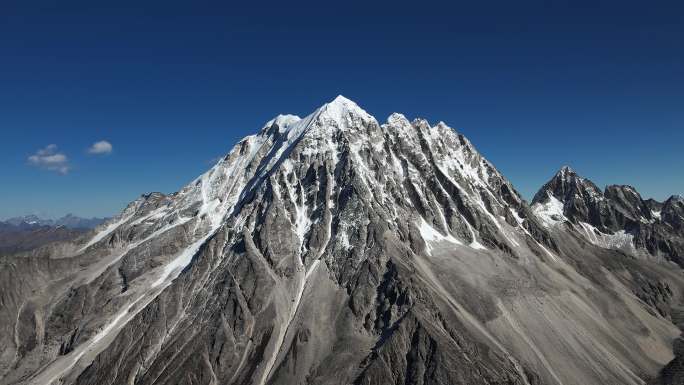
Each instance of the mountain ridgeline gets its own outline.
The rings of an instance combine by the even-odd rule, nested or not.
[[[565,222],[571,227],[584,234],[589,241],[607,247],[623,248],[632,254],[668,260],[682,266],[684,253],[684,199],[676,194],[662,203],[652,199],[644,200],[634,187],[623,185],[609,185],[602,191],[589,180],[582,177],[568,167],[563,167],[550,181],[541,188],[532,201],[533,207],[549,222]],[[554,211],[556,206],[559,215],[554,218],[549,214]]]
[[[68,214],[58,219],[44,219],[35,215],[31,215],[9,218],[2,222],[5,224],[21,227],[41,226],[62,227],[73,229],[90,229],[94,228],[108,219],[106,218],[84,218],[76,216],[72,214]]]
[[[69,214],[61,218],[55,220],[47,219],[42,219],[34,215],[10,218],[4,221],[0,221],[0,257],[4,255],[31,250],[44,245],[54,242],[71,240],[104,222],[106,218],[94,218],[86,219]]]
[[[681,382],[679,350],[684,280],[679,262],[682,257],[682,200],[675,197],[663,203],[643,200],[631,187],[612,186],[603,191],[565,167],[527,205],[509,181],[462,136],[446,125],[392,114],[383,125],[353,102],[340,96],[303,118],[283,114],[266,123],[257,134],[244,138],[217,164],[175,194],[146,194],[88,234],[0,260],[0,384],[665,384]]]

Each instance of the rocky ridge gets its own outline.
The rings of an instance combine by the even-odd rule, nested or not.
[[[393,113],[383,125],[349,99],[339,97],[304,118],[283,114],[268,122],[257,134],[245,138],[211,169],[173,195],[150,193],[131,203],[121,214],[72,242],[59,243],[0,261],[0,384],[340,384],[591,384],[606,383],[639,384],[658,378],[659,370],[674,358],[672,344],[680,333],[675,320],[681,309],[684,278],[670,267],[654,261],[631,258],[609,247],[601,247],[555,225],[565,217],[588,218],[605,208],[587,182],[561,180],[551,186],[547,196],[564,203],[578,192],[590,202],[572,201],[572,212],[551,204],[557,218],[532,208],[467,139],[442,123],[434,125]],[[679,209],[675,201],[664,216]]]
[[[538,191],[532,202],[532,207],[547,225],[553,225],[565,222],[591,242],[603,247],[619,249],[631,254],[665,259],[682,266],[684,253],[684,200],[675,194],[662,203],[652,199],[644,200],[634,187],[626,185],[608,185],[603,192],[591,181],[580,176],[573,170],[566,166],[557,172],[555,176]]]

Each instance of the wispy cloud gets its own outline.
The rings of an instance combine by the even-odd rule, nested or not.
[[[105,140],[101,140],[92,144],[88,149],[88,153],[91,154],[106,155],[111,153],[113,149],[112,144],[109,142]]]
[[[70,169],[68,158],[64,153],[58,152],[58,148],[56,144],[50,144],[44,148],[39,150],[34,154],[28,157],[28,164],[44,169],[56,172],[63,175],[68,173]]]

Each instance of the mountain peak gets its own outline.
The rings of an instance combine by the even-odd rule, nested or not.
[[[578,176],[578,175],[574,169],[567,165],[563,165],[556,174],[556,177],[559,177],[566,178],[574,176]]]
[[[559,169],[552,179],[564,185],[564,189],[573,188],[580,190],[586,190],[592,196],[601,195],[602,191],[590,180],[585,178],[579,174],[569,166],[565,165]]]
[[[327,117],[337,121],[344,120],[348,115],[357,116],[368,119],[373,117],[357,104],[353,101],[341,95],[339,95],[331,101],[323,105],[318,111],[320,117]]]
[[[330,102],[327,104],[336,104],[334,103],[348,104],[350,103],[355,105],[357,104],[353,101],[340,94],[339,94]]]
[[[293,139],[307,131],[313,126],[329,126],[329,122],[337,122],[331,126],[340,128],[349,126],[352,120],[368,121],[374,119],[372,116],[360,107],[353,101],[341,95],[339,95],[329,102],[324,104],[312,113],[303,118],[296,115],[286,114],[281,114],[265,123],[261,131],[262,134],[270,135],[277,132],[279,135],[286,134],[287,137]]]
[[[404,115],[400,113],[394,112],[387,119],[387,123],[391,126],[407,127],[411,125],[410,121]]]
[[[598,200],[602,199],[603,193],[593,182],[578,175],[573,169],[566,165],[561,168],[537,193],[534,197],[532,203],[538,203],[547,202],[548,196],[552,195],[560,201],[564,203],[579,197],[583,199]]]
[[[289,127],[298,122],[302,120],[299,116],[290,114],[280,114],[267,122],[261,130],[267,130],[273,126],[273,124],[277,126],[280,132],[287,131]]]
[[[174,194],[148,193],[127,206],[119,215],[73,242],[51,246],[29,258],[8,259],[3,273],[0,318],[12,321],[0,328],[0,339],[9,347],[0,359],[0,383],[122,383],[132,378],[144,382],[176,382],[179,373],[220,383],[303,383],[315,372],[317,383],[415,383],[413,374],[429,370],[432,383],[498,383],[641,383],[635,373],[654,374],[650,353],[668,352],[675,331],[662,326],[684,285],[668,270],[666,282],[651,280],[656,271],[651,260],[642,273],[638,259],[626,261],[621,253],[601,252],[566,232],[574,229],[600,245],[627,247],[631,234],[617,233],[614,222],[598,221],[607,205],[593,184],[566,167],[544,187],[545,202],[533,212],[506,179],[465,138],[442,123],[433,126],[421,118],[410,123],[402,114],[392,114],[383,126],[352,101],[340,95],[302,119],[292,115],[277,115],[260,133],[248,136],[209,170]],[[649,344],[622,354],[635,325],[644,325],[653,338]],[[681,205],[661,212],[673,227],[682,225]],[[570,371],[552,371],[562,361],[577,363]],[[612,305],[611,318],[605,315],[605,303]],[[558,335],[574,343],[558,344]],[[145,343],[139,344],[136,335],[146,335]],[[538,359],[551,356],[549,366]]]

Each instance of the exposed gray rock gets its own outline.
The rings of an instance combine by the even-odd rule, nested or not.
[[[673,358],[672,343],[680,333],[675,320],[682,305],[684,277],[670,266],[594,245],[578,232],[547,225],[547,218],[536,214],[509,183],[464,137],[442,123],[435,126],[394,113],[383,125],[352,102],[340,96],[303,119],[283,114],[266,124],[258,134],[245,138],[210,170],[173,195],[148,194],[131,203],[122,213],[74,242],[60,243],[3,260],[0,269],[0,384],[70,384],[640,384],[657,377],[659,370]],[[590,186],[575,182],[552,187],[561,194],[584,194]],[[595,209],[575,198],[572,214],[578,219]]]
[[[561,169],[548,183],[543,186],[535,196],[532,203],[536,211],[547,218],[547,223],[568,221],[573,225],[575,230],[584,236],[591,242],[601,246],[618,249],[637,256],[648,256],[670,260],[682,266],[684,255],[684,204],[679,196],[670,197],[664,204],[651,199],[645,201],[634,187],[623,185],[608,185],[603,192],[590,181],[582,177],[566,166]],[[551,218],[553,205],[558,205],[561,216],[555,219]]]

